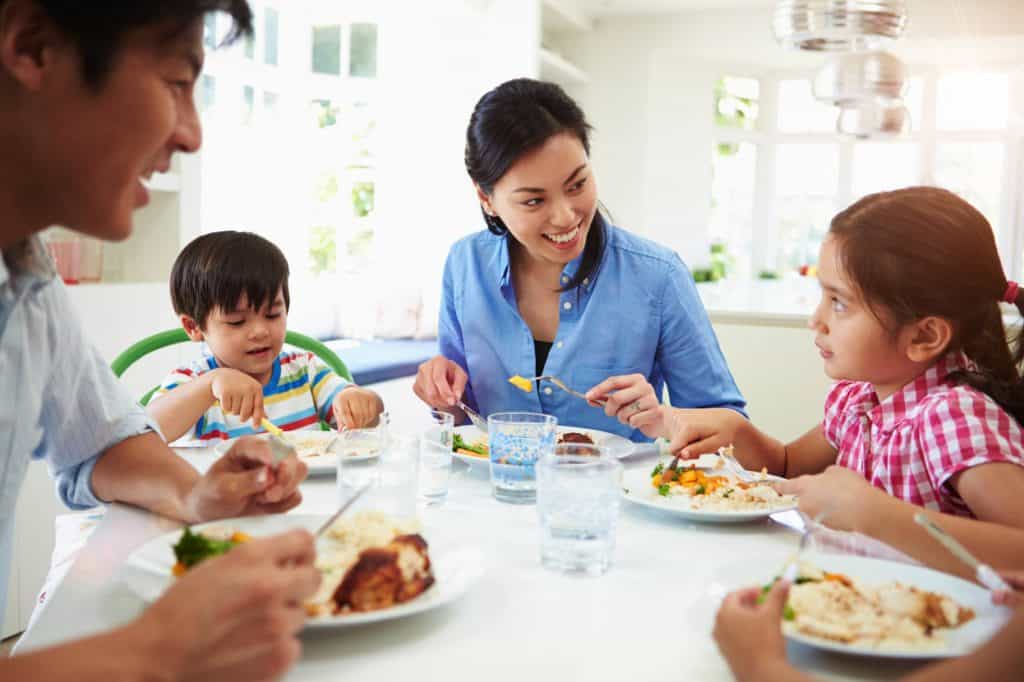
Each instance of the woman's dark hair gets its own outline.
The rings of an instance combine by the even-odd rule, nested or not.
[[[193,22],[211,12],[224,12],[232,18],[233,26],[223,43],[230,44],[243,35],[251,36],[253,31],[252,12],[247,0],[105,0],[98,2],[87,0],[32,0],[77,47],[82,61],[83,80],[93,88],[100,88],[120,47],[121,38],[130,31],[141,28],[166,24],[171,29],[169,37],[183,31]],[[5,4],[5,0],[0,0],[0,8]]]
[[[990,224],[978,210],[952,192],[932,187],[913,187],[866,196],[833,218],[829,234],[838,240],[841,268],[859,291],[874,316],[893,333],[905,324],[932,315],[951,320],[955,332],[949,350],[960,350],[972,361],[975,367],[955,372],[952,377],[989,395],[1002,407],[1024,425],[1024,386],[1019,371],[1024,352],[1019,335],[1011,349],[998,305],[1008,287]],[[1024,289],[1013,303],[1024,314]]]
[[[484,193],[490,195],[498,181],[521,156],[540,147],[552,136],[565,132],[575,134],[589,156],[589,134],[592,129],[579,106],[556,84],[524,78],[504,82],[485,94],[476,104],[468,126],[465,153],[465,164],[469,176]],[[578,270],[562,290],[566,291],[580,286],[584,279],[593,279],[599,267],[607,238],[607,222],[599,210],[591,223]],[[501,218],[482,212],[488,228],[493,234],[513,239]]]
[[[288,284],[289,269],[287,261],[280,249],[268,240],[253,233],[233,231],[221,231],[202,235],[185,246],[174,262],[170,280],[170,294],[175,313],[187,315],[204,329],[210,312],[217,307],[227,311],[233,311],[244,293],[251,309],[257,310],[266,303],[271,303],[280,288],[287,308],[291,305]]]

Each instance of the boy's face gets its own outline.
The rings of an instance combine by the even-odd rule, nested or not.
[[[146,27],[126,34],[105,78],[95,91],[82,80],[79,55],[74,45],[55,43],[36,88],[25,97],[32,171],[34,177],[46,179],[38,201],[47,206],[49,222],[66,225],[83,233],[109,240],[123,240],[131,233],[133,212],[151,200],[140,179],[168,170],[172,156],[176,151],[195,152],[201,144],[200,124],[193,98],[194,86],[203,62],[202,22],[198,20],[174,38],[167,38],[168,26]]]
[[[205,340],[220,366],[238,370],[265,384],[271,377],[274,361],[281,351],[285,338],[287,322],[287,312],[282,291],[279,290],[272,301],[266,302],[257,310],[252,309],[244,292],[233,310],[224,310],[216,306],[207,317],[205,328],[201,330],[191,318],[182,315],[182,326],[193,340]]]

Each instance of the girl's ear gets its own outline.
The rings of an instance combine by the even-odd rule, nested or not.
[[[908,326],[906,332],[907,336],[906,353],[909,360],[918,363],[930,363],[946,351],[953,337],[953,325],[948,319],[936,316],[928,316]]]
[[[182,327],[192,341],[203,341],[204,339],[203,333],[198,324],[194,319],[187,315],[182,314],[179,317]]]

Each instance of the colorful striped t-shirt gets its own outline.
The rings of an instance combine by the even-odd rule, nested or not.
[[[284,351],[275,359],[271,378],[263,388],[264,409],[269,420],[283,430],[315,429],[321,420],[333,425],[335,421],[332,406],[335,396],[350,383],[336,374],[312,353]],[[209,440],[228,439],[262,432],[263,428],[253,429],[251,421],[242,423],[237,415],[224,415],[219,402],[215,402],[198,421],[192,431],[184,435],[181,440]],[[153,401],[175,388],[219,367],[213,355],[206,355],[202,359],[172,371],[152,397]]]

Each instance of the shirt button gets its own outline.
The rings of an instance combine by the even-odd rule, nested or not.
[[[564,346],[564,342],[560,341],[558,341],[555,345],[556,349],[560,349]]]
[[[543,390],[546,395],[551,395],[553,391],[551,387],[545,387]]]
[[[569,277],[564,275],[561,278],[562,283],[565,284],[569,282]]]
[[[589,278],[584,278],[582,282],[585,285],[589,285]]]
[[[567,311],[572,309],[572,303],[567,301],[563,303],[563,309]]]

